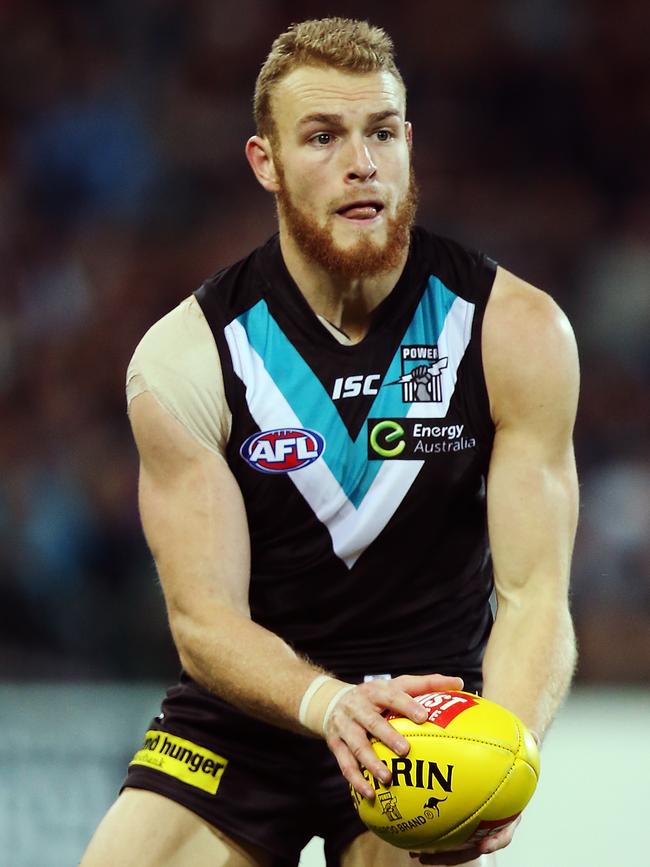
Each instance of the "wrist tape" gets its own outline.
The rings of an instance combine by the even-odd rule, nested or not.
[[[328,675],[322,674],[316,677],[307,688],[302,698],[299,710],[299,721],[304,727],[317,734],[322,735],[328,720],[340,698],[347,692],[354,688],[354,685],[344,683]]]

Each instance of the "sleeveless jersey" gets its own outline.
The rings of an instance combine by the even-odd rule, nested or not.
[[[450,241],[414,228],[407,265],[394,289],[373,312],[368,335],[356,345],[341,344],[318,320],[286,270],[277,236],[240,262],[218,273],[195,292],[219,350],[232,429],[225,456],[244,497],[251,541],[250,607],[253,620],[283,637],[292,647],[341,677],[359,681],[365,674],[447,672],[479,682],[482,657],[492,621],[489,600],[493,584],[486,525],[485,481],[494,432],[483,373],[481,350],[482,319],[495,275],[495,263]]]

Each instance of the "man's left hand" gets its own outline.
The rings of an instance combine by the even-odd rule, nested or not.
[[[487,836],[477,844],[467,848],[435,852],[419,853],[414,852],[410,853],[411,858],[418,859],[421,864],[428,865],[444,865],[444,867],[466,864],[477,859],[482,855],[491,853],[503,848],[511,842],[516,828],[521,820],[521,815],[512,822],[494,834]]]

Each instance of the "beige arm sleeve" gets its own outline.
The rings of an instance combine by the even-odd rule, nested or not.
[[[135,350],[127,371],[126,391],[128,407],[139,394],[147,391],[153,394],[162,406],[169,412],[206,448],[223,456],[230,433],[231,415],[226,402],[220,360],[212,332],[195,297],[190,296],[151,327],[146,333]]]

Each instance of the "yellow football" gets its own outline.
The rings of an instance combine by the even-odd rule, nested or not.
[[[366,826],[384,840],[400,848],[418,851],[446,849],[477,842],[508,824],[522,811],[534,793],[539,775],[539,752],[535,738],[517,716],[498,704],[470,693],[453,691],[428,694],[416,697],[429,711],[428,720],[421,725],[399,715],[388,714],[387,718],[411,745],[407,757],[398,757],[385,745],[373,738],[371,742],[376,753],[392,772],[391,784],[385,786],[364,769],[364,775],[375,789],[376,797],[371,801],[353,791],[353,798],[360,817]]]

